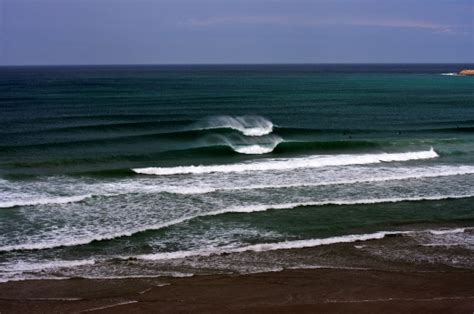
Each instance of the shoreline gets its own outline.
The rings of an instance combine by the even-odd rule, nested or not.
[[[240,275],[201,275],[185,278],[159,277],[155,278],[105,279],[81,279],[14,281],[0,284],[0,313],[27,312],[31,313],[88,312],[98,313],[157,312],[163,313],[184,312],[215,313],[224,311],[237,313],[247,311],[262,313],[316,312],[349,312],[353,313],[382,312],[408,312],[471,313],[474,308],[474,270],[451,269],[444,271],[371,270],[318,268],[320,269],[296,269],[274,272]]]

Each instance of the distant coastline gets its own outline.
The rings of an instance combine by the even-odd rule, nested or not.
[[[460,71],[459,74],[459,75],[464,76],[474,76],[474,69],[464,69]]]

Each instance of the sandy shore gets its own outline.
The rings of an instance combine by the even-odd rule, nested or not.
[[[474,313],[474,271],[439,271],[429,272],[325,269],[313,269],[311,270],[287,270],[279,272],[244,275],[200,276],[188,278],[168,278],[105,280],[73,279],[63,280],[45,280],[12,282],[0,284],[0,313],[52,313],[67,312],[128,313],[132,312],[177,313],[199,312],[212,313],[232,312],[285,313],[304,312],[371,313]]]

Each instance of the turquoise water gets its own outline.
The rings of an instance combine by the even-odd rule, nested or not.
[[[441,74],[457,71],[467,65],[343,65],[241,66],[0,67],[0,280],[49,277],[92,276],[156,275],[228,269],[239,272],[254,271],[256,260],[224,262],[224,254],[260,251],[282,254],[281,248],[313,247],[357,240],[379,240],[382,247],[387,231],[414,238],[426,247],[441,242],[462,249],[463,267],[472,267],[474,209],[474,78]],[[281,260],[285,267],[299,267],[297,263],[286,255]],[[219,256],[215,260],[195,261],[211,255]],[[130,260],[139,265],[130,270]]]

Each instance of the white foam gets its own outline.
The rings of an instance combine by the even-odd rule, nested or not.
[[[312,202],[287,203],[277,204],[267,204],[244,206],[236,206],[213,211],[210,211],[183,217],[159,224],[143,225],[123,231],[111,233],[106,235],[68,238],[61,238],[59,243],[56,239],[52,241],[48,241],[1,246],[0,252],[4,252],[22,250],[37,250],[54,248],[68,246],[75,246],[88,244],[95,241],[104,241],[127,236],[131,236],[138,233],[150,230],[157,230],[165,228],[191,220],[199,217],[214,216],[229,213],[248,213],[265,211],[273,209],[292,209],[300,207],[336,205],[358,205],[367,204],[390,203],[409,201],[425,201],[466,198],[470,197],[474,197],[474,195],[440,195],[438,196],[423,196],[417,197],[395,198],[362,199],[356,200],[332,200]]]
[[[232,147],[234,151],[244,154],[264,154],[272,152],[275,146],[271,146],[271,147],[256,144],[252,145],[236,146]]]
[[[460,74],[453,72],[449,72],[447,73],[441,73],[441,75],[446,76],[457,76]]]
[[[78,202],[82,201],[88,198],[92,197],[92,193],[87,195],[70,196],[52,197],[42,197],[35,199],[24,199],[8,201],[0,201],[0,208],[8,208],[20,206],[32,206],[36,205],[55,204],[64,204]]]
[[[201,256],[220,255],[226,253],[240,253],[250,251],[257,252],[261,252],[279,250],[297,249],[314,247],[326,245],[345,243],[351,243],[360,241],[379,240],[391,235],[416,234],[414,233],[428,232],[432,233],[439,232],[446,232],[446,231],[454,233],[461,229],[445,230],[440,231],[428,229],[430,230],[392,231],[382,231],[366,234],[356,234],[317,239],[311,239],[287,241],[272,243],[266,243],[251,245],[240,247],[231,246],[218,248],[210,248],[199,250],[182,251],[159,253],[138,255],[133,258],[135,258],[154,261],[159,260],[180,259],[195,256]]]
[[[216,135],[213,137],[218,139],[230,147],[236,152],[244,154],[263,154],[272,152],[278,144],[284,141],[281,137],[272,134],[267,136],[256,139],[242,136],[234,136],[230,137],[222,135]]]
[[[94,265],[96,261],[92,259],[88,259],[86,260],[73,260],[69,261],[65,260],[54,260],[46,262],[28,262],[20,261],[13,263],[7,265],[7,267],[2,267],[2,271],[7,271],[13,273],[29,272],[37,270],[55,269],[62,268],[76,267],[81,266],[90,265]]]
[[[454,229],[450,229],[434,230],[430,230],[430,234],[431,233],[435,235],[453,234],[456,233],[464,233],[466,230],[466,228],[458,228]]]
[[[236,130],[247,136],[261,136],[266,135],[272,133],[273,129],[273,123],[267,119],[260,116],[239,116],[235,117],[229,116],[218,116],[216,117],[212,117],[198,124],[198,129],[207,129],[228,128]]]
[[[395,174],[389,175],[387,174],[381,177],[375,177],[356,179],[344,179],[328,181],[310,182],[287,183],[265,184],[225,187],[186,187],[164,188],[166,192],[178,194],[202,194],[220,191],[253,190],[260,189],[283,188],[311,187],[333,185],[347,185],[361,183],[370,183],[414,179],[432,178],[441,177],[474,174],[474,167],[464,166],[459,167],[428,167],[425,169],[413,169],[413,174]]]
[[[86,184],[79,182],[59,181],[48,184],[71,186],[83,193],[92,193],[75,196],[59,197],[39,197],[33,199],[34,195],[29,195],[28,193],[0,194],[0,198],[5,197],[13,200],[0,202],[0,208],[5,208],[19,206],[31,206],[45,204],[60,204],[85,201],[88,197],[112,196],[125,195],[131,193],[151,194],[155,193],[192,194],[203,194],[221,191],[230,191],[285,188],[312,187],[334,185],[348,185],[360,183],[384,182],[389,181],[442,177],[474,174],[474,166],[436,166],[434,167],[401,167],[393,169],[387,167],[373,168],[369,174],[364,168],[345,169],[345,173],[338,179],[338,173],[329,172],[323,175],[321,171],[316,174],[305,174],[297,179],[287,176],[282,180],[274,180],[273,175],[267,180],[261,176],[262,184],[251,184],[251,178],[243,180],[236,180],[232,178],[223,178],[217,185],[214,181],[210,183],[201,180],[184,183],[181,179],[177,182],[155,183],[154,179],[143,178],[143,180],[126,180],[112,183]],[[49,185],[40,185],[33,187],[37,190],[47,188]],[[63,192],[72,193],[69,190]]]
[[[249,251],[260,252],[287,249],[294,249],[312,247],[340,243],[348,243],[358,241],[363,241],[381,239],[388,235],[408,233],[404,231],[383,231],[369,234],[339,236],[327,238],[289,241],[251,245],[242,247],[234,247],[214,248],[199,250],[182,251],[139,255],[135,258],[146,260],[158,260],[179,259],[194,256],[203,256],[218,255],[226,253],[239,253]]]
[[[196,250],[155,253],[153,254],[144,254],[136,256],[115,256],[115,258],[127,259],[138,259],[148,261],[152,261],[182,259],[197,256],[204,256],[219,255],[231,253],[256,252],[263,252],[281,250],[286,250],[308,248],[334,244],[351,243],[362,241],[379,240],[391,235],[414,235],[426,233],[437,235],[461,233],[467,230],[472,230],[472,227],[462,227],[464,228],[444,229],[432,229],[400,231],[380,231],[364,234],[354,234],[322,238],[286,241],[271,243],[264,243],[242,246],[233,245],[222,247],[212,247]],[[56,260],[45,262],[28,262],[20,261],[2,265],[3,274],[0,282],[41,279],[67,279],[68,277],[35,276],[34,272],[47,270],[51,270],[84,266],[96,264],[99,261],[92,259],[84,260]],[[148,278],[167,276],[178,277],[189,277],[194,275],[191,273],[160,272],[160,275],[137,275],[137,274],[122,276],[83,276],[83,278],[98,279]],[[340,267],[328,266],[299,265],[291,268],[338,268]],[[367,269],[365,268],[346,268],[349,269]],[[23,273],[29,273],[26,277]]]
[[[222,173],[256,171],[281,170],[288,170],[304,168],[316,168],[330,166],[355,165],[379,163],[384,162],[407,161],[411,160],[430,159],[440,156],[432,148],[428,151],[424,151],[400,153],[359,154],[323,155],[316,155],[305,157],[293,158],[285,159],[281,158],[277,159],[268,159],[261,161],[257,161],[246,163],[230,164],[226,165],[194,166],[162,167],[134,168],[133,171],[139,174],[160,175],[197,174],[218,172]]]

